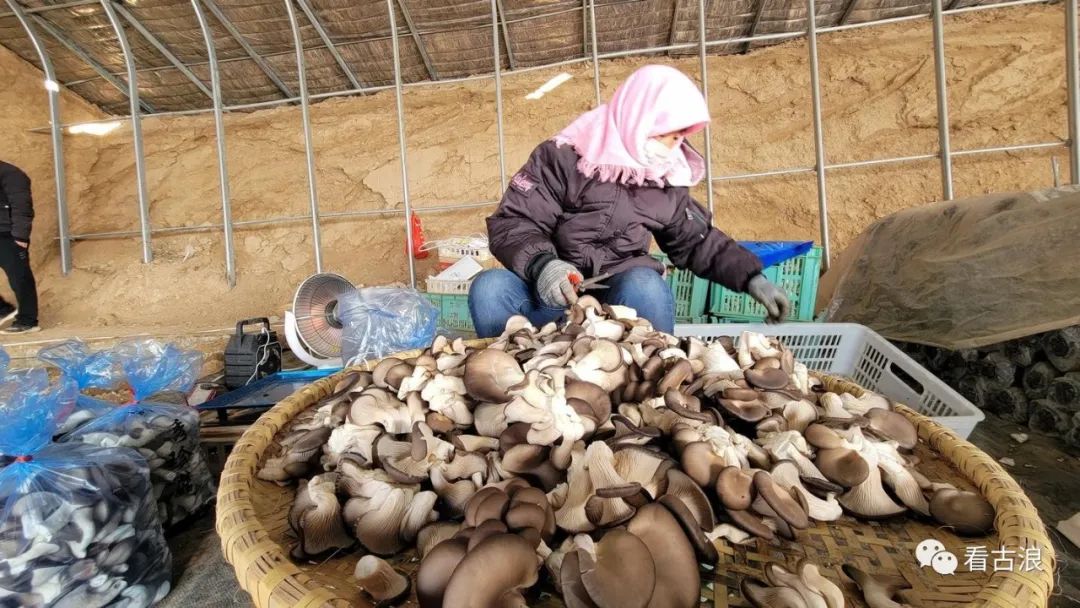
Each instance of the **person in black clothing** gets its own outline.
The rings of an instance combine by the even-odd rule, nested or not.
[[[25,173],[14,165],[0,161],[0,266],[6,275],[17,302],[17,308],[0,298],[0,324],[14,322],[1,333],[16,334],[38,331],[38,307],[36,285],[29,259],[29,242],[34,214],[31,192],[31,181]]]

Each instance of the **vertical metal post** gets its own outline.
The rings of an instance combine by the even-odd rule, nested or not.
[[[1080,184],[1080,98],[1080,66],[1078,66],[1078,21],[1077,17],[1078,9],[1078,0],[1066,0],[1066,58],[1068,98],[1070,153],[1070,184]]]
[[[153,257],[151,243],[151,230],[149,214],[149,197],[147,189],[140,109],[135,62],[122,24],[112,4],[112,0],[101,0],[101,4],[117,36],[125,61],[135,158],[136,179],[142,246],[142,263],[150,263]]]
[[[593,75],[596,104],[598,107],[601,103],[600,80],[600,69],[598,56],[596,23],[595,8],[595,0],[588,0],[589,25],[591,44],[591,52],[593,67]]]
[[[500,187],[500,196],[507,186],[506,177],[503,114],[500,38],[499,15],[497,0],[491,0],[493,53],[494,57],[494,70],[496,105]],[[509,39],[506,43],[509,47]]]
[[[706,0],[698,0],[699,17],[698,22],[700,67],[701,73],[702,92],[707,108],[709,107],[709,89],[706,38],[707,31],[706,26]],[[711,125],[707,123],[704,130],[704,152],[706,164],[707,205],[709,212],[713,213],[714,199],[712,179],[712,170]]]
[[[69,236],[69,221],[67,205],[65,167],[59,99],[60,88],[47,49],[23,11],[22,6],[15,0],[6,0],[9,7],[26,32],[37,54],[47,81],[45,87],[47,91],[50,116],[50,127],[53,156],[58,228],[61,258],[61,269],[64,276],[69,274],[72,266],[71,255],[71,242]]]
[[[390,23],[392,42],[392,50],[396,107],[401,168],[402,192],[405,216],[406,254],[409,272],[410,286],[416,288],[416,273],[415,264],[412,253],[413,249],[413,243],[411,226],[412,220],[412,215],[408,184],[406,133],[405,124],[403,98],[403,91],[398,30],[393,0],[386,0]]]
[[[819,65],[817,47],[817,33],[815,0],[807,0],[807,38],[808,42],[813,116],[813,126],[815,150],[815,168],[819,209],[819,218],[823,258],[822,263],[824,269],[828,269],[830,262],[830,245],[828,225],[826,177],[826,169],[821,101]]]
[[[942,182],[943,200],[950,200],[954,198],[949,120],[948,97],[945,62],[942,4],[941,0],[932,0],[932,22],[934,53],[939,142]]]
[[[228,179],[227,160],[220,79],[220,74],[212,32],[199,0],[191,0],[207,50],[211,81],[211,97],[213,105],[221,201],[222,206],[225,254],[226,279],[230,289],[236,285],[236,277],[230,190]]]
[[[321,273],[323,268],[322,261],[320,225],[314,154],[310,118],[310,102],[306,78],[306,65],[302,41],[294,7],[293,0],[284,0],[294,40],[298,73],[299,88],[301,101],[301,112],[305,150],[310,209],[312,218],[312,231],[314,243],[316,272]]]

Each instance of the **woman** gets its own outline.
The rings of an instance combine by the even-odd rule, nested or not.
[[[705,160],[684,139],[702,129],[710,119],[704,99],[694,83],[676,68],[651,64],[635,71],[616,91],[610,102],[580,116],[557,136],[536,148],[523,168],[512,179],[497,211],[487,219],[490,250],[506,269],[489,270],[476,277],[469,294],[470,313],[480,338],[501,335],[508,317],[524,314],[536,327],[559,319],[577,298],[576,285],[585,278],[610,274],[602,283],[609,288],[590,292],[604,303],[630,306],[662,332],[674,332],[674,299],[662,275],[663,265],[648,255],[652,236],[674,265],[737,291],[746,292],[764,305],[771,321],[780,322],[791,308],[785,293],[762,275],[760,259],[713,226],[711,214],[690,197],[689,190],[705,176]]]

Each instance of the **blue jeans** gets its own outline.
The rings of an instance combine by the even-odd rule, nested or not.
[[[506,322],[512,315],[524,315],[534,326],[539,327],[551,321],[561,322],[565,312],[563,308],[552,308],[542,303],[531,286],[513,272],[503,269],[483,271],[472,283],[469,294],[469,309],[479,338],[497,337],[504,331]],[[657,330],[668,333],[674,333],[674,299],[669,287],[659,273],[650,268],[638,267],[619,273],[602,282],[610,288],[586,292],[607,304],[628,306],[635,309],[639,316],[650,321]]]

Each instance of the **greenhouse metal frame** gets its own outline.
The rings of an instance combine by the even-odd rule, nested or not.
[[[708,126],[704,133],[708,208],[712,211],[714,183],[811,173],[815,174],[823,263],[827,269],[831,254],[828,219],[827,178],[828,171],[939,159],[943,200],[954,199],[952,168],[954,157],[1061,147],[1068,147],[1070,183],[1080,183],[1080,73],[1078,69],[1077,0],[1065,0],[1068,140],[957,150],[951,148],[945,62],[944,15],[1043,3],[1047,0],[1018,0],[953,9],[944,8],[941,0],[931,0],[931,14],[910,15],[851,24],[846,23],[853,1],[837,26],[817,27],[815,0],[806,0],[805,31],[754,35],[764,2],[760,2],[749,36],[711,40],[706,39],[706,0],[698,0],[697,42],[601,53],[597,52],[595,0],[584,0],[580,9],[587,55],[564,61],[521,68],[515,66],[502,0],[490,0],[493,73],[440,80],[403,2],[386,0],[393,57],[394,85],[365,86],[343,59],[308,0],[284,0],[292,34],[300,89],[296,95],[228,20],[214,0],[190,0],[208,53],[210,89],[122,5],[108,0],[83,0],[35,8],[22,7],[19,0],[4,0],[30,39],[45,75],[55,173],[61,269],[65,275],[72,270],[72,241],[140,237],[143,263],[152,262],[152,235],[220,231],[224,233],[226,278],[230,287],[237,283],[233,232],[235,228],[310,221],[314,247],[315,272],[323,272],[320,224],[322,220],[394,214],[405,214],[404,230],[409,252],[413,246],[410,220],[414,211],[437,212],[497,205],[491,201],[414,208],[410,199],[403,95],[405,88],[494,79],[500,187],[505,189],[507,183],[503,123],[502,76],[516,74],[587,62],[592,64],[596,103],[600,104],[600,60],[643,54],[695,50],[699,57],[702,88],[708,103],[707,51],[714,46],[784,40],[807,37],[815,160],[812,166],[713,176],[711,134]],[[829,164],[826,159],[817,43],[819,34],[929,18],[932,24],[939,140],[937,152]],[[59,100],[60,86],[42,36],[42,30],[92,67],[97,74],[126,95],[134,144],[139,230],[70,234]],[[395,92],[403,208],[320,213],[310,114],[311,102],[333,97],[371,93],[391,89]],[[301,108],[310,214],[241,221],[232,220],[226,153],[225,112],[248,110],[298,102]],[[221,202],[222,223],[152,229],[151,225],[141,122],[147,117],[199,114],[208,112],[214,115]],[[210,109],[157,112],[139,96],[136,64],[123,26],[126,21],[213,102]],[[127,78],[123,83],[37,13],[88,4],[100,4],[116,34],[124,59]],[[221,75],[207,12],[217,20],[283,94],[282,99],[225,106],[222,100]],[[309,93],[297,9],[302,11],[353,88],[314,95]],[[431,80],[403,84],[395,3],[400,8]],[[413,257],[407,254],[410,286],[416,287],[416,269]],[[504,40],[510,72],[503,72],[500,46]]]

